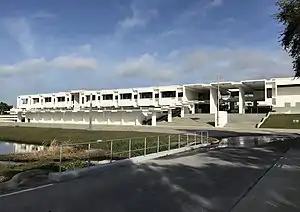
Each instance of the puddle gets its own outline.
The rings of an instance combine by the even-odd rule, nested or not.
[[[0,154],[20,153],[27,153],[39,151],[44,150],[45,147],[37,145],[24,144],[14,143],[2,141],[0,141]]]
[[[241,136],[239,137],[232,137],[224,138],[220,140],[220,145],[224,146],[235,147],[255,147],[272,142],[279,141],[283,141],[292,137],[282,136]]]

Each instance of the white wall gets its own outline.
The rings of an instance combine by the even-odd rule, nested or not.
[[[90,115],[89,112],[79,111],[77,112],[67,111],[63,113],[61,112],[53,112],[33,113],[29,113],[31,112],[26,113],[26,122],[28,117],[30,118],[30,122],[35,123],[49,123],[84,124],[88,124]],[[101,124],[106,125],[104,124],[115,125],[141,125],[144,118],[145,117],[141,111],[120,111],[116,112],[104,111],[105,112],[92,111],[92,116],[93,124]],[[64,120],[61,119],[64,118]]]

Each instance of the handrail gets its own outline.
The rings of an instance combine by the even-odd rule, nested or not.
[[[84,161],[88,160],[88,166],[90,165],[90,161],[93,157],[96,158],[105,158],[111,162],[113,162],[116,157],[120,159],[124,158],[128,158],[162,152],[189,146],[193,146],[201,144],[209,144],[218,141],[218,139],[210,138],[208,135],[208,131],[202,131],[198,133],[174,134],[170,134],[154,136],[125,138],[119,139],[100,140],[88,142],[72,143],[64,143],[60,145],[59,163],[60,171],[61,173],[62,169],[62,164],[63,158],[70,158],[70,155],[68,156],[70,149],[64,149],[67,147],[75,147],[72,153],[75,153],[75,158],[73,154],[73,159],[80,159],[81,156]],[[87,148],[81,148],[76,150],[76,146],[86,145]]]

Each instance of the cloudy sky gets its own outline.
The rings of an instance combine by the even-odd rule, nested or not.
[[[72,89],[91,89],[137,87],[141,86],[190,83],[216,81],[218,75],[224,80],[232,80],[249,79],[293,75],[291,60],[281,49],[278,44],[278,38],[281,28],[273,19],[272,15],[276,11],[275,0],[118,0],[21,0],[1,0],[0,17],[0,100],[14,103],[17,96],[21,94],[66,91]]]

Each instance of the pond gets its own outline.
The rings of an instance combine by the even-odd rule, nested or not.
[[[2,141],[0,141],[0,154],[20,153],[27,153],[31,152],[40,151],[44,149],[45,147],[37,145],[25,144],[14,143]]]

